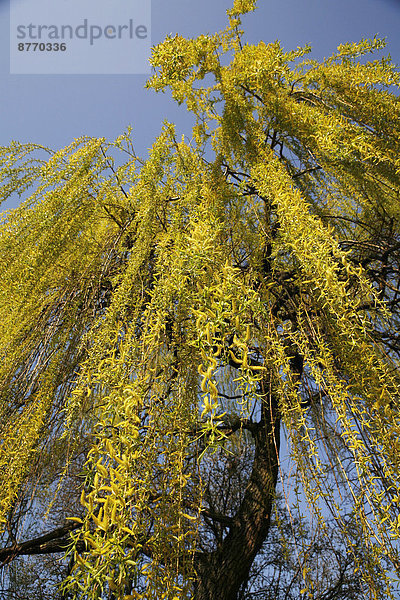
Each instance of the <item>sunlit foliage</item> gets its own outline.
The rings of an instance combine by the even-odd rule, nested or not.
[[[18,208],[3,215],[0,232],[0,306],[1,380],[0,519],[7,529],[23,494],[32,494],[44,484],[47,455],[60,463],[59,486],[79,452],[85,461],[69,555],[70,567],[64,590],[75,598],[236,599],[270,530],[277,488],[283,491],[292,521],[308,511],[322,534],[329,514],[364,585],[365,598],[393,597],[391,578],[399,574],[400,423],[398,366],[400,110],[395,92],[400,76],[387,58],[368,61],[368,55],[384,47],[380,39],[342,45],[333,56],[319,63],[309,58],[309,47],[286,53],[278,42],[244,45],[240,15],[253,9],[253,2],[235,2],[226,31],[193,39],[169,37],[153,51],[154,75],[148,85],[158,91],[167,90],[194,115],[193,139],[188,142],[167,122],[144,162],[135,156],[129,131],[114,142],[82,138],[57,153],[34,145],[15,144],[1,150],[1,198],[19,193],[23,200]],[[245,469],[246,476],[222,505],[209,473]],[[304,593],[317,598],[316,570],[307,567],[307,546],[296,548]],[[48,490],[48,512],[58,490]]]

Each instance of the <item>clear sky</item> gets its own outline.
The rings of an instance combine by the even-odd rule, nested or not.
[[[144,90],[145,75],[10,75],[9,58],[9,4],[22,0],[0,0],[0,145],[8,145],[11,140],[36,142],[55,148],[64,147],[74,138],[86,135],[111,139],[117,137],[128,125],[132,125],[136,151],[143,156],[159,131],[164,118],[177,123],[179,132],[190,134],[189,122],[184,108],[173,105],[168,95]],[[258,0],[258,10],[243,19],[247,42],[280,40],[287,51],[309,42],[313,47],[313,57],[320,58],[329,55],[341,43],[379,35],[388,39],[387,50],[395,63],[400,63],[400,0]],[[211,33],[224,27],[226,22],[225,12],[231,5],[231,0],[152,0],[151,41],[153,45],[163,40],[168,33],[177,33],[192,37],[202,33]]]

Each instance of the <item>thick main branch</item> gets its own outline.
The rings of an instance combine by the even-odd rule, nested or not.
[[[81,525],[75,522],[71,522],[44,535],[24,542],[14,544],[6,548],[0,549],[0,562],[4,564],[9,562],[17,556],[26,555],[35,555],[57,553],[65,552],[69,543],[71,542],[70,533]]]
[[[229,532],[215,551],[208,553],[204,552],[196,554],[195,567],[197,575],[195,587],[195,600],[234,600],[238,595],[240,588],[247,579],[252,564],[269,532],[278,471],[279,433],[280,422],[270,398],[264,398],[265,414],[269,418],[263,418],[258,427],[253,433],[255,448],[252,470],[242,502],[230,525]]]

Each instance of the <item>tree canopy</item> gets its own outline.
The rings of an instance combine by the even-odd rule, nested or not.
[[[252,572],[270,537],[279,536],[283,554],[290,554],[302,597],[331,599],[344,581],[339,572],[328,594],[321,590],[322,574],[315,567],[315,546],[303,532],[309,526],[326,552],[332,535],[331,520],[357,584],[360,597],[393,598],[400,569],[399,545],[400,451],[399,381],[400,135],[399,74],[389,58],[369,59],[385,45],[378,38],[340,46],[334,55],[320,62],[309,58],[309,46],[286,52],[279,43],[244,44],[240,16],[254,8],[254,1],[235,0],[225,31],[192,39],[172,35],[153,50],[150,89],[166,91],[194,115],[193,139],[179,138],[173,125],[167,122],[145,161],[135,155],[130,130],[112,142],[82,137],[58,152],[33,144],[14,143],[0,149],[0,199],[20,194],[20,207],[2,214],[0,230],[0,473],[0,518],[4,533],[0,558],[7,564],[20,555],[67,553],[68,565],[62,591],[64,598],[107,599],[229,600],[255,597],[248,586]],[[45,519],[42,534],[33,540],[21,539],[34,519]],[[293,547],[284,546],[293,531]]]

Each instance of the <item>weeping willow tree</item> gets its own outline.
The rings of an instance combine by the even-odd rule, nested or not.
[[[147,86],[157,91],[167,90],[194,115],[193,139],[187,143],[167,122],[144,162],[135,155],[129,131],[112,143],[83,137],[57,153],[34,144],[14,144],[1,150],[1,198],[19,194],[23,200],[17,209],[3,213],[0,232],[0,310],[1,378],[0,515],[5,541],[0,557],[7,564],[20,555],[66,553],[68,569],[61,593],[65,598],[104,599],[232,600],[242,598],[254,564],[269,535],[285,535],[275,499],[284,497],[289,526],[306,519],[322,538],[329,537],[328,519],[333,521],[364,598],[392,598],[399,573],[400,423],[399,411],[400,113],[398,97],[392,92],[400,81],[390,59],[366,60],[384,44],[377,39],[339,46],[337,53],[321,62],[308,58],[309,46],[286,53],[279,44],[242,45],[241,15],[255,8],[251,0],[234,4],[226,31],[193,39],[169,37],[153,51],[154,74]],[[304,597],[322,598],[307,536],[297,535],[291,554]],[[39,509],[45,532],[35,539],[20,539]],[[64,515],[54,509],[67,492],[70,498]]]

